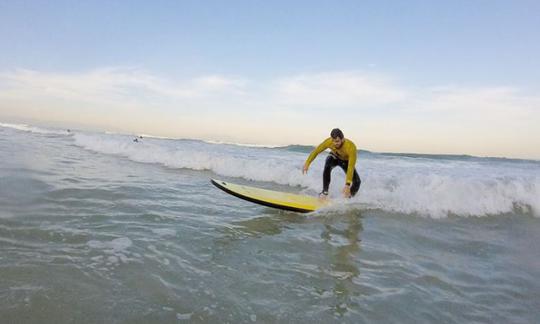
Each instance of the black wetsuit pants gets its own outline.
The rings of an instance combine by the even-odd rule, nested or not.
[[[343,169],[346,174],[348,166],[348,160],[342,160],[336,157],[332,154],[329,154],[326,160],[323,175],[323,193],[328,193],[329,186],[331,179],[331,172],[334,167],[339,166]],[[355,168],[354,172],[353,179],[350,190],[352,197],[358,192],[361,182],[361,180]]]

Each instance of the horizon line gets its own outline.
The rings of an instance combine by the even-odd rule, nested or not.
[[[158,135],[139,133],[128,133],[120,131],[108,130],[97,128],[80,129],[76,128],[68,128],[56,126],[16,122],[7,122],[0,119],[0,127],[5,127],[7,128],[18,129],[11,126],[42,127],[57,131],[67,130],[71,132],[75,131],[100,132],[106,134],[137,136],[168,140],[180,140],[201,141],[209,144],[226,145],[233,145],[245,147],[264,148],[285,148],[293,146],[311,147],[314,148],[318,145],[293,143],[280,145],[274,144],[238,142],[234,142],[211,139],[207,139],[192,137],[171,137]],[[490,159],[495,159],[513,161],[519,161],[540,162],[540,159],[534,158],[521,158],[502,156],[484,156],[468,154],[464,153],[460,154],[444,153],[429,153],[407,152],[398,152],[378,151],[363,149],[358,149],[358,152],[366,152],[371,154],[390,155],[396,155],[414,158],[431,157],[456,157],[467,158]],[[32,131],[17,129],[23,131]]]

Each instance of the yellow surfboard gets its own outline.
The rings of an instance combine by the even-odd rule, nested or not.
[[[253,187],[235,184],[215,179],[211,179],[212,184],[213,184],[220,189],[232,195],[245,200],[270,207],[286,210],[306,213],[314,211],[326,205],[328,203],[320,200],[316,197],[269,190]]]

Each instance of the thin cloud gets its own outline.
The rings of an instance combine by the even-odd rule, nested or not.
[[[317,107],[355,107],[384,105],[402,102],[408,98],[409,94],[405,88],[394,85],[389,79],[381,76],[369,75],[356,72],[332,72],[330,73],[324,73],[300,75],[282,78],[275,81],[275,97],[278,102],[289,105],[297,105]]]
[[[514,87],[484,87],[470,88],[451,86],[420,88],[406,87],[398,84],[388,77],[352,72],[334,72],[296,75],[267,80],[251,80],[244,78],[215,75],[202,76],[190,79],[176,80],[165,79],[137,69],[121,68],[102,68],[82,73],[71,74],[49,73],[25,69],[0,73],[0,99],[35,101],[35,105],[44,105],[48,99],[60,99],[69,104],[106,102],[112,106],[125,102],[147,104],[152,101],[173,105],[189,103],[192,107],[205,106],[209,103],[219,103],[223,106],[215,109],[279,109],[284,107],[290,111],[307,107],[331,109],[336,108],[346,108],[367,113],[383,106],[390,106],[401,112],[419,112],[433,114],[443,113],[477,115],[486,113],[502,115],[506,114],[533,115],[539,113],[540,100],[538,96],[527,94]]]
[[[418,107],[424,110],[434,112],[445,112],[475,114],[519,114],[530,113],[536,111],[540,108],[540,97],[527,94],[518,88],[505,86],[467,88],[454,86],[452,87],[439,87],[426,89],[424,97],[418,95]]]
[[[248,83],[247,79],[238,78],[226,77],[218,75],[212,75],[195,78],[191,83],[202,93],[209,91],[214,91],[231,92],[237,94],[245,94],[245,89]]]
[[[143,101],[152,99],[173,101],[210,96],[217,92],[232,91],[238,93],[244,82],[238,79],[231,79],[220,76],[206,76],[189,80],[173,81],[157,77],[149,73],[134,69],[120,68],[102,68],[83,73],[72,74],[48,73],[24,69],[17,70],[0,74],[0,98],[44,98],[70,100],[77,102],[106,102],[110,103],[139,100]]]

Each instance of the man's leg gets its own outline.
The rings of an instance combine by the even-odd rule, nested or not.
[[[356,169],[354,170],[353,181],[351,187],[351,196],[355,196],[359,189],[361,184],[361,180],[356,170]]]
[[[353,178],[350,190],[351,193],[351,197],[355,195],[358,191],[361,183],[361,180],[356,170],[356,168],[354,171]],[[340,160],[339,161],[339,165],[344,171],[346,174],[348,167],[348,161]]]
[[[327,194],[328,194],[329,185],[331,180],[331,172],[334,167],[338,165],[338,159],[332,155],[330,153],[326,159],[325,165],[323,173],[323,189],[322,193]]]

